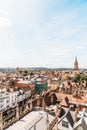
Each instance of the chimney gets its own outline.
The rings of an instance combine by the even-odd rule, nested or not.
[[[44,111],[45,109],[46,104],[45,106],[45,100],[43,95],[42,102],[42,106]]]
[[[0,130],[3,130],[3,122],[2,111],[0,114]]]
[[[16,110],[16,119],[19,120],[19,107],[17,103]]]
[[[48,114],[47,112],[46,121],[46,130],[49,130],[49,119]]]
[[[61,107],[62,106],[57,104],[56,109],[56,116],[59,116],[61,108]]]
[[[78,116],[77,118],[79,111],[78,104],[75,109],[75,122],[77,122]]]

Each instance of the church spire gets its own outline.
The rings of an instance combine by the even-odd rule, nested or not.
[[[77,57],[76,55],[75,60],[77,63]]]
[[[79,70],[77,57],[76,55],[74,65],[74,70]]]

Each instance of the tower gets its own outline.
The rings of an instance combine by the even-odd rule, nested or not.
[[[76,56],[74,64],[74,70],[79,70],[77,58]]]

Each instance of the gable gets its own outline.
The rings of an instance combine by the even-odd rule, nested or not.
[[[80,126],[76,126],[78,127],[74,130],[85,130],[82,125],[78,125]]]

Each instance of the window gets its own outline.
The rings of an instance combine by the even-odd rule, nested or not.
[[[62,121],[62,126],[69,128],[69,126],[68,122],[64,121]]]
[[[7,110],[10,106],[8,105],[6,106]]]
[[[10,100],[7,100],[6,103],[10,103]]]
[[[0,105],[1,110],[3,107],[3,105]]]

